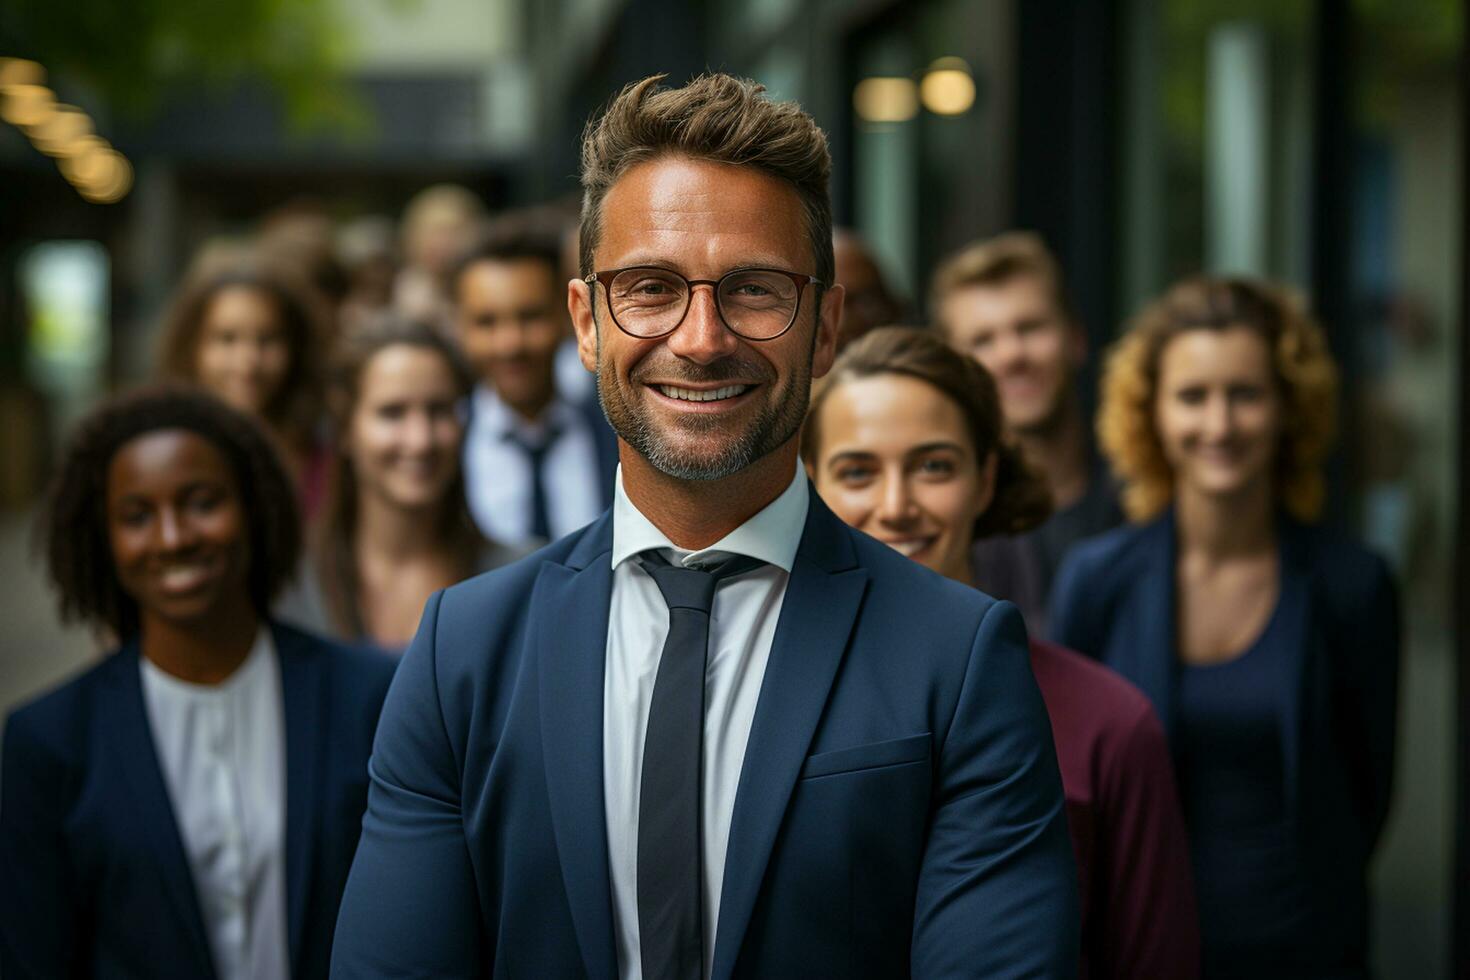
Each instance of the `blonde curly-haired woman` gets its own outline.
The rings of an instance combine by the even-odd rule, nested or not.
[[[1336,371],[1321,330],[1285,292],[1243,279],[1199,277],[1178,284],[1142,311],[1106,362],[1098,430],[1102,446],[1124,487],[1124,504],[1134,524],[1078,545],[1062,566],[1051,600],[1055,640],[1094,656],[1132,680],[1150,697],[1169,735],[1191,842],[1207,978],[1360,978],[1368,976],[1366,867],[1387,815],[1393,767],[1399,630],[1395,588],[1384,562],[1354,542],[1318,524],[1324,490],[1321,466],[1333,435]]]

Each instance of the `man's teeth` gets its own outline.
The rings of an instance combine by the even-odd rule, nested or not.
[[[924,548],[928,543],[928,539],[912,539],[901,541],[892,541],[888,542],[889,546],[906,557],[910,557]]]
[[[745,385],[732,385],[712,390],[704,391],[683,388],[667,385],[659,385],[659,390],[667,397],[683,400],[696,401],[713,401],[733,397],[743,393],[751,386]]]

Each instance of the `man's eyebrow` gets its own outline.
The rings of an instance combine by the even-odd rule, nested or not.
[[[610,269],[620,269],[638,267],[653,267],[681,273],[688,276],[684,263],[670,258],[665,254],[641,253],[634,253],[617,263],[606,267]],[[721,274],[742,269],[755,268],[765,268],[794,271],[799,271],[789,259],[768,254],[745,254],[737,261],[724,267]]]

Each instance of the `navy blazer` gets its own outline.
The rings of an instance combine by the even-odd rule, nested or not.
[[[814,495],[788,585],[738,784],[713,954],[713,978],[964,976],[1073,977],[1077,967],[1077,887],[1049,721],[1030,670],[1024,629],[1015,607],[946,580],[841,523]],[[601,520],[534,555],[434,595],[390,691],[372,756],[368,813],[337,926],[334,977],[618,977],[603,794],[604,665],[611,586],[611,514]]]
[[[9,980],[75,978],[210,978],[216,975],[195,888],[150,731],[140,677],[138,643],[133,641],[63,687],[13,712],[6,725],[0,783],[0,975]],[[286,732],[286,896],[292,977],[326,977],[337,908],[358,839],[367,790],[366,764],[376,721],[395,666],[388,657],[349,649],[276,623],[271,630],[280,661]]]
[[[1398,600],[1392,578],[1383,560],[1344,537],[1281,515],[1277,522],[1280,557],[1279,626],[1287,654],[1282,670],[1280,711],[1286,805],[1300,836],[1317,928],[1328,937],[1361,946],[1367,931],[1366,864],[1381,834],[1389,808],[1395,748],[1399,644]],[[1120,528],[1075,546],[1059,572],[1052,599],[1052,631],[1057,641],[1097,658],[1124,675],[1148,695],[1172,739],[1175,729],[1175,699],[1179,664],[1176,641],[1176,529],[1172,510],[1147,525]]]

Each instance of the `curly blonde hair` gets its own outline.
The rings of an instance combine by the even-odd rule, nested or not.
[[[1275,286],[1240,278],[1198,276],[1179,282],[1143,309],[1107,354],[1101,385],[1101,403],[1096,426],[1100,444],[1123,486],[1122,503],[1132,521],[1151,519],[1169,505],[1174,495],[1174,475],[1163,451],[1155,425],[1158,372],[1162,351],[1173,338],[1190,331],[1247,328],[1262,337],[1271,352],[1273,371],[1282,399],[1282,430],[1276,460],[1276,491],[1287,512],[1301,521],[1312,521],[1320,517],[1325,491],[1322,464],[1335,438],[1337,369],[1323,333],[1296,297]]]

